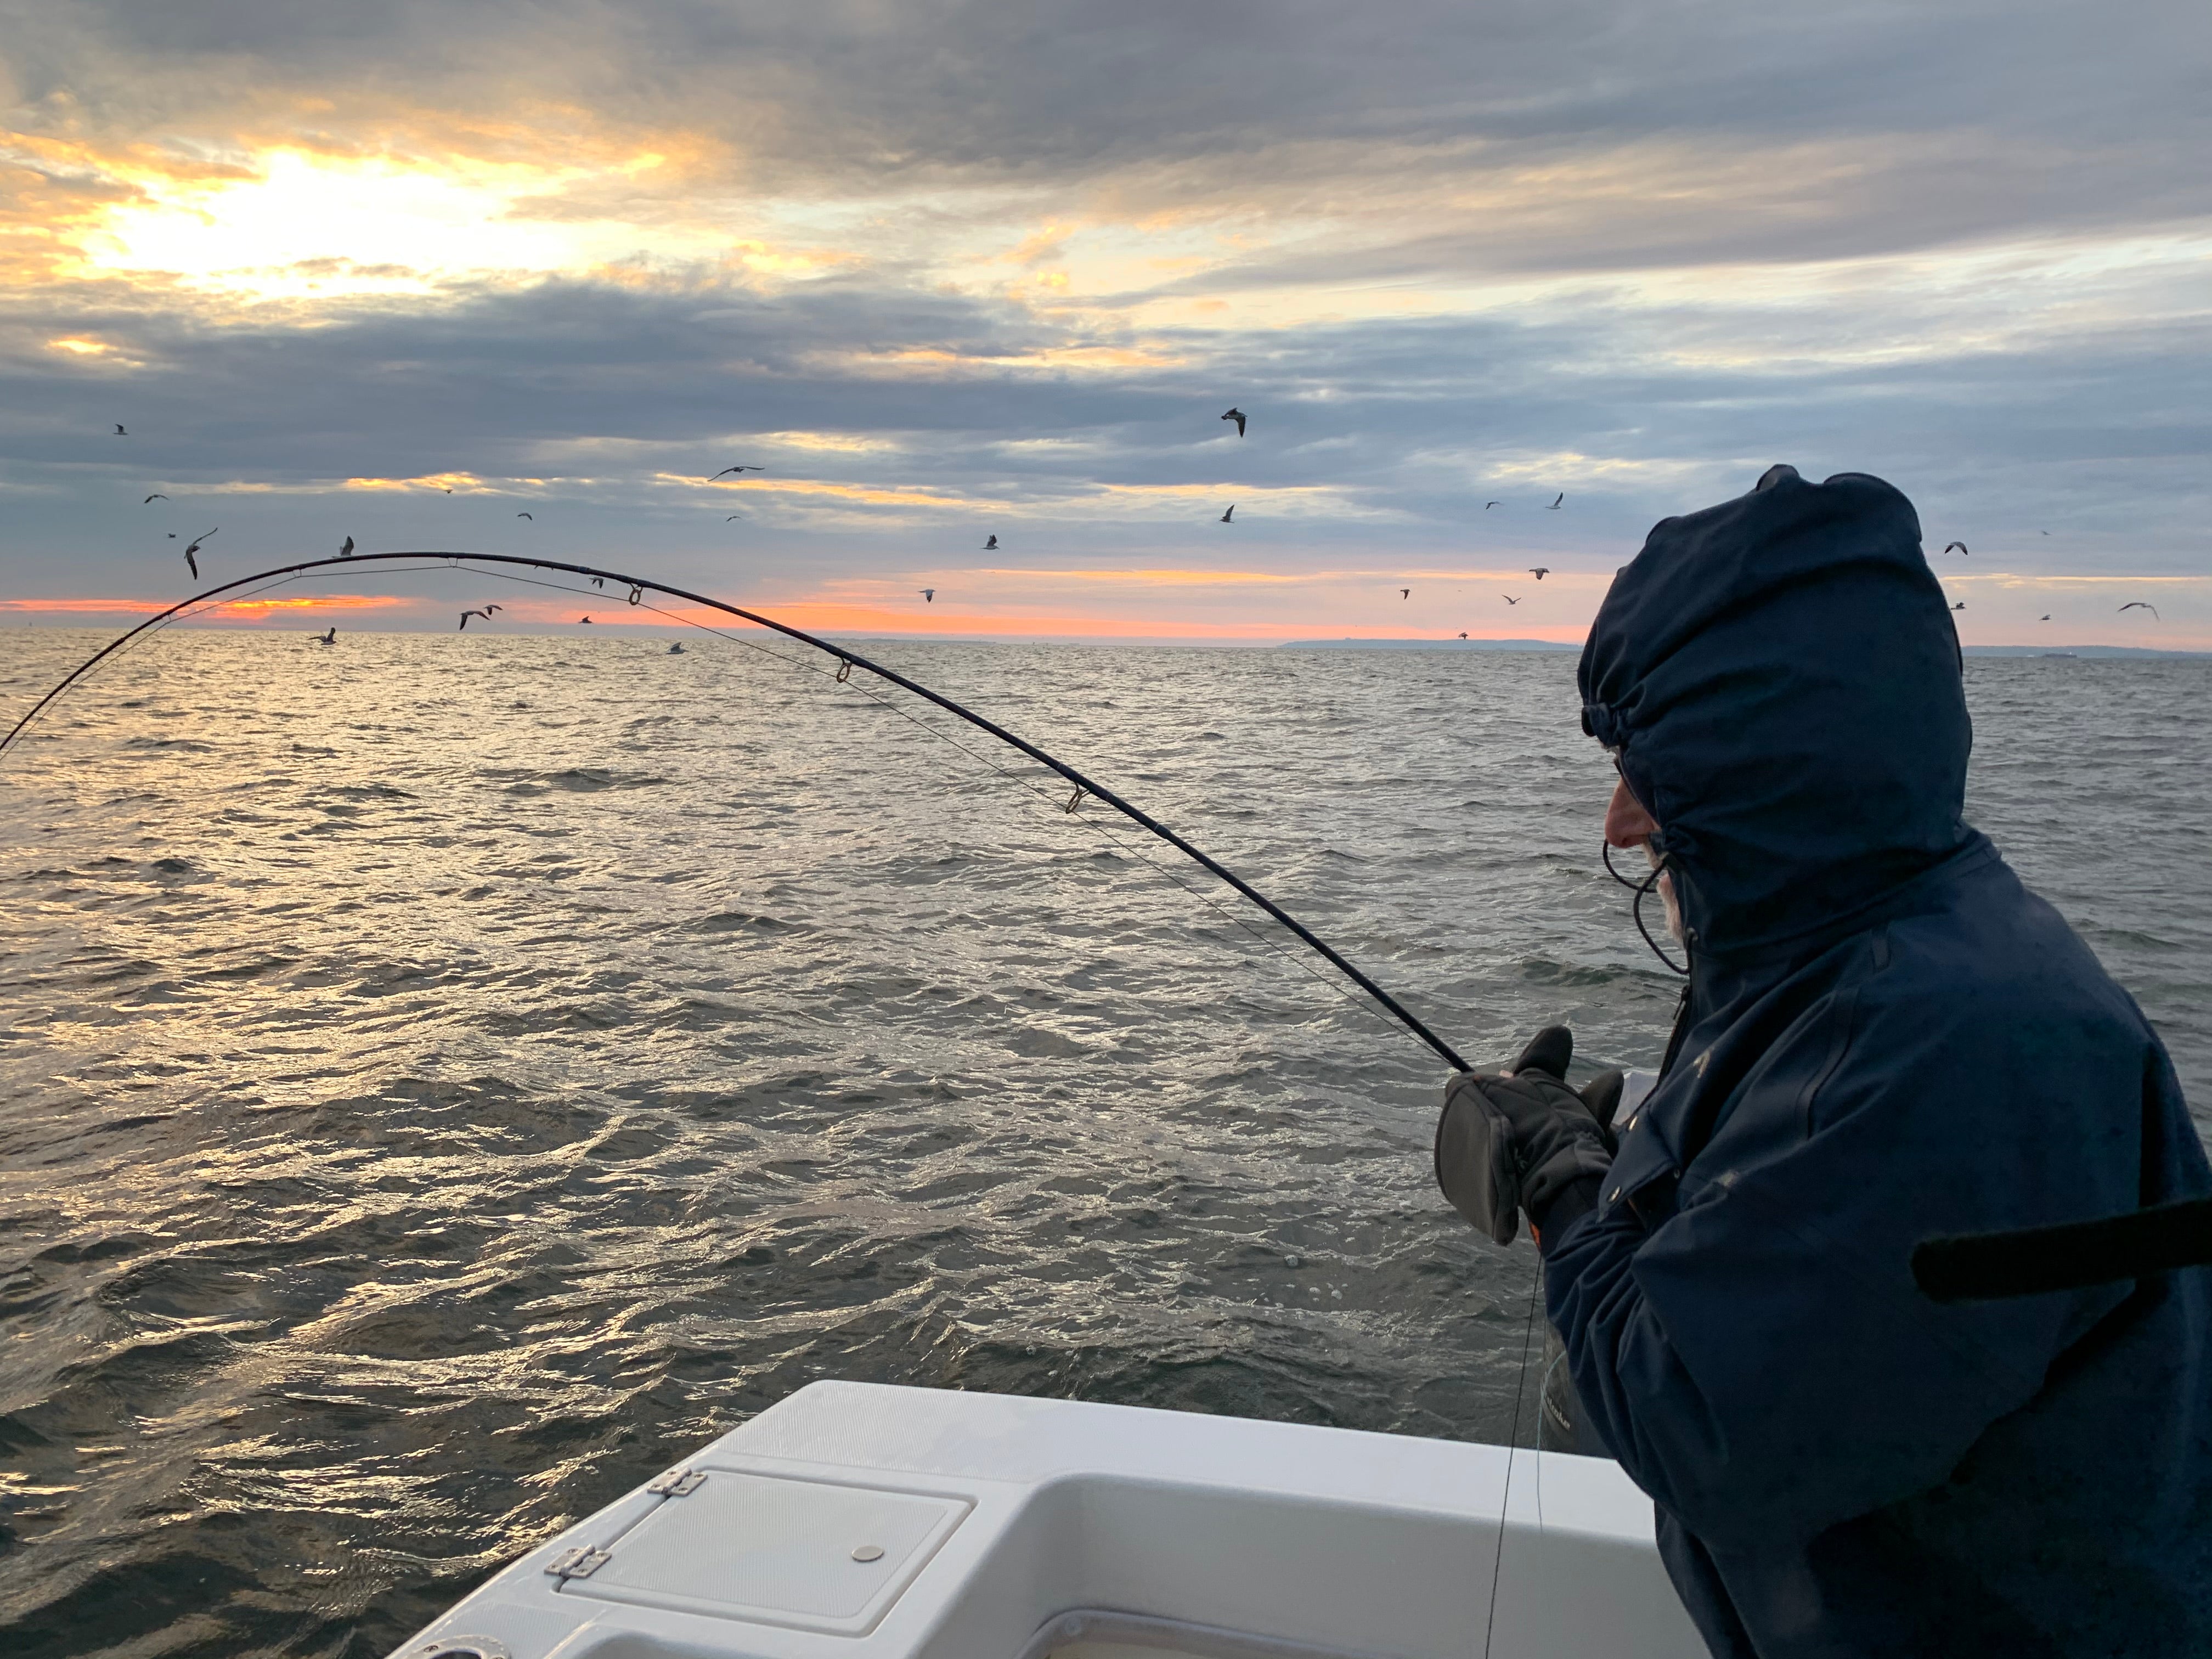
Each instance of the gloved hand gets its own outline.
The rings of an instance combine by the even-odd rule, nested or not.
[[[1615,1145],[1610,1124],[1622,1092],[1623,1073],[1605,1073],[1578,1092],[1564,1081],[1573,1046],[1568,1028],[1554,1025],[1538,1032],[1504,1076],[1459,1073],[1449,1082],[1435,1144],[1436,1173],[1445,1196],[1472,1224],[1501,1246],[1510,1244],[1517,1233],[1519,1213],[1525,1207],[1534,1222],[1573,1183],[1608,1170]]]

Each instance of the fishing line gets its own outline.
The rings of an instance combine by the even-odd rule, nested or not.
[[[443,550],[417,550],[307,560],[233,580],[172,606],[125,632],[79,665],[37,701],[0,741],[3,754],[39,716],[76,682],[142,636],[236,588],[261,592],[312,570],[400,560],[440,559],[456,569],[464,564],[519,567],[618,581],[629,589],[629,603],[638,605],[647,589],[728,614],[820,650],[848,669],[859,667],[945,710],[1056,772],[1084,795],[1093,797],[1185,854],[1268,915],[1343,975],[1456,1071],[1471,1069],[1451,1047],[1380,986],[1274,902],[1183,837],[1111,790],[984,716],[852,650],[767,617],[669,584],[565,561]]]
[[[1499,1528],[1486,1625],[1484,1652],[1486,1659],[1494,1641],[1498,1591],[1502,1575],[1503,1557],[1510,1531],[1510,1500],[1515,1466],[1518,1460],[1518,1439],[1523,1400],[1527,1392],[1530,1356],[1534,1351],[1534,1332],[1539,1307],[1542,1301],[1543,1265],[1540,1251],[1530,1291],[1529,1309],[1524,1329],[1523,1347],[1516,1382],[1512,1423],[1507,1444],[1508,1458],[1501,1493]],[[1538,1442],[1537,1450],[1540,1453],[1542,1400],[1540,1383]]]

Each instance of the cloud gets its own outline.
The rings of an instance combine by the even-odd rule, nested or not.
[[[1076,7],[498,1],[464,9],[210,0],[174,7],[19,2],[9,12],[13,137],[0,142],[0,269],[15,300],[0,326],[0,589],[27,599],[173,580],[169,511],[221,509],[225,570],[335,544],[621,552],[681,580],[832,607],[935,570],[990,583],[1000,617],[1329,632],[1328,576],[1553,568],[1545,603],[1594,606],[1595,587],[1657,518],[1741,490],[1769,461],[1883,473],[1911,493],[1936,544],[1959,534],[2027,580],[2185,575],[2206,563],[2212,394],[2201,274],[2212,243],[2211,118],[2189,79],[2202,9],[2152,4],[2095,21],[2060,5],[1779,13],[1739,0],[1658,11],[1578,1],[1514,13],[1432,3]],[[1230,615],[1206,608],[1256,569],[1318,609]],[[968,568],[993,532],[1031,591]],[[2212,605],[2190,592],[2171,631],[2212,634]],[[769,469],[708,488],[701,480],[738,459]],[[1239,441],[1217,418],[1232,401],[1253,416]]]

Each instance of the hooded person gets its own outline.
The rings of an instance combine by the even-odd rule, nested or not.
[[[1567,1088],[1568,1034],[1547,1030],[1506,1076],[1455,1078],[1438,1128],[1437,1176],[1456,1206],[1503,1243],[1525,1210],[1545,1251],[1546,1297],[1586,1424],[1656,1504],[1662,1559],[1709,1647],[1733,1659],[2212,1653],[2212,1267],[1998,1301],[1936,1304],[1916,1287],[1910,1257],[1919,1240],[2087,1219],[2212,1191],[2212,1176],[2160,1040],[2077,936],[1961,816],[1971,734],[1955,632],[1905,497],[1879,478],[1844,473],[1816,486],[1778,466],[1748,495],[1657,526],[1604,600],[1580,664],[1584,729],[1611,750],[1670,886],[1690,976],[1657,1085],[1613,1127],[1609,1087]]]

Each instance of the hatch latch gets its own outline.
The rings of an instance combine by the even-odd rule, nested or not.
[[[607,1550],[592,1547],[576,1547],[564,1552],[545,1568],[546,1574],[565,1580],[586,1578],[612,1558]]]

